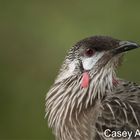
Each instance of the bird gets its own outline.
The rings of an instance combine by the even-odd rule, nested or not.
[[[53,133],[55,136],[56,140],[124,140],[128,139],[133,140],[133,139],[137,140],[140,139],[140,87],[137,83],[125,80],[117,76],[116,71],[122,64],[125,53],[129,51],[140,47],[138,44],[132,41],[126,41],[117,39],[107,36],[98,35],[94,36],[88,37],[79,41],[69,49],[67,53],[63,63],[54,82],[50,88],[46,96],[45,101],[45,113],[48,120],[48,124],[50,128],[52,128]]]

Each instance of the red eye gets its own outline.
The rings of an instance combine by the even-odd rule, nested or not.
[[[89,57],[93,56],[95,54],[95,50],[94,50],[90,48],[89,48],[85,50],[85,55]]]

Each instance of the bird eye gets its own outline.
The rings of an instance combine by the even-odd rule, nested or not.
[[[90,48],[89,48],[85,50],[85,55],[88,57],[90,57],[94,55],[95,54],[95,50],[94,50]]]

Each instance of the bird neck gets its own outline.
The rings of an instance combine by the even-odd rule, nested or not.
[[[88,140],[90,135],[88,131],[87,132],[90,123],[89,120],[89,115],[90,117],[94,117],[96,116],[91,116],[95,111],[95,115],[97,110],[97,106],[95,110],[95,106],[100,103],[101,100],[106,93],[107,92],[111,92],[113,89],[117,84],[117,80],[115,73],[113,69],[102,69],[98,72],[94,73],[89,72],[90,79],[88,87],[84,88],[82,88],[80,83],[82,82],[82,75],[74,75],[62,81],[58,80],[59,82],[55,82],[48,94],[46,100],[46,110],[48,118],[48,123],[50,127],[52,127],[56,136],[59,140],[69,140],[80,139],[84,137],[84,140]]]

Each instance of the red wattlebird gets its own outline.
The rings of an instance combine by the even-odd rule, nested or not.
[[[121,41],[110,37],[102,36],[94,36],[82,40],[75,44],[69,51],[66,57],[58,75],[54,83],[50,89],[47,95],[46,100],[46,115],[48,118],[48,125],[52,128],[57,140],[122,140],[130,138],[131,139],[140,139],[140,136],[136,135],[136,130],[139,130],[140,116],[140,86],[133,82],[126,81],[117,77],[115,71],[117,67],[121,64],[124,52],[134,49],[139,47],[139,45],[133,42],[125,41]],[[131,133],[133,135],[128,135]]]

